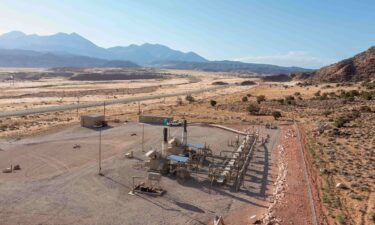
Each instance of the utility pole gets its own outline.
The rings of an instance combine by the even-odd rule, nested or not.
[[[99,128],[100,129],[99,132],[99,173],[97,173],[101,176],[103,176],[103,174],[101,172],[101,129]]]
[[[106,102],[104,100],[103,104],[104,110],[104,118],[106,114]]]
[[[80,103],[79,99],[79,95],[77,95],[77,119],[79,116],[79,101]]]
[[[144,152],[144,122],[142,125],[142,152]]]

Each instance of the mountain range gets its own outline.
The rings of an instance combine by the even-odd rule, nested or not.
[[[116,60],[109,60],[77,55],[67,54],[61,54],[46,52],[39,52],[27,50],[18,50],[0,49],[0,67],[65,67],[119,67],[136,68],[140,66],[130,61]]]
[[[0,36],[0,49],[9,49],[28,50],[40,52],[46,52],[62,54],[66,54],[66,53],[110,60],[122,60],[131,61],[141,65],[151,64],[153,61],[168,60],[172,60],[202,62],[206,62],[206,59],[193,52],[184,53],[180,51],[173,50],[165,46],[158,44],[150,44],[146,43],[142,45],[137,45],[133,44],[126,47],[121,47],[103,48],[98,46],[76,33],[67,34],[65,33],[58,33],[53,35],[43,36],[37,35],[35,34],[27,35],[19,31],[11,31]]]
[[[98,46],[92,42],[76,33],[58,33],[51,35],[44,35],[28,34],[18,31],[14,31],[0,35],[0,66],[5,67],[64,67],[68,66],[77,67],[117,67],[137,67],[138,65],[145,66],[163,68],[186,69],[194,69],[214,71],[244,71],[265,74],[271,74],[297,72],[306,72],[312,70],[296,67],[286,67],[264,64],[245,63],[234,61],[210,61],[199,55],[193,52],[183,52],[175,50],[163,45],[146,43],[141,45],[137,45],[133,44],[125,47],[120,46],[108,48]]]

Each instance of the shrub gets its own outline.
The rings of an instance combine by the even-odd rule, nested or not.
[[[330,92],[328,93],[329,97],[334,98],[338,97],[337,96],[335,92]]]
[[[346,216],[342,214],[338,214],[336,218],[337,222],[342,225],[345,225],[347,222]]]
[[[266,101],[266,97],[263,95],[259,95],[261,96],[257,96],[256,99],[257,103],[259,104],[264,101]]]
[[[247,96],[243,96],[245,97],[242,97],[242,102],[247,102],[248,101],[248,97]]]
[[[324,111],[323,110],[323,115],[326,117],[332,114],[332,112],[328,110]]]
[[[375,212],[370,212],[368,216],[370,221],[375,222]]]
[[[296,96],[300,96],[302,94],[299,92],[295,92],[294,95]]]
[[[248,107],[248,112],[252,115],[257,115],[255,114],[259,113],[260,109],[261,108],[256,105],[252,104],[251,103]]]
[[[194,102],[195,100],[193,96],[189,95],[188,94],[185,98],[185,100],[189,102],[190,103]]]
[[[363,82],[362,83],[361,85],[367,89],[375,89],[375,81],[370,82],[372,81],[369,80],[367,80]]]
[[[315,94],[314,92],[314,96],[319,97],[321,93],[320,89],[319,92],[318,90]]]
[[[339,128],[343,127],[345,124],[350,122],[350,119],[349,118],[344,116],[339,116],[341,117],[337,117],[334,122],[334,125]]]
[[[351,115],[350,113],[349,118],[353,120],[360,117],[361,115],[360,111],[355,109],[353,109]]]
[[[274,111],[273,110],[272,115],[276,121],[277,119],[278,121],[278,118],[282,117],[281,112],[279,111]]]
[[[181,97],[178,97],[176,101],[177,105],[182,105],[183,103]]]
[[[284,104],[285,103],[284,99],[277,99],[276,101],[280,103],[280,104]]]
[[[294,96],[288,96],[284,98],[286,99],[284,100],[288,101],[295,100]]]
[[[319,98],[319,100],[327,100],[328,98],[328,94],[327,93],[323,93]]]
[[[210,100],[210,105],[213,107],[218,103],[214,100]]]
[[[372,97],[372,93],[364,91],[361,92],[361,97],[365,100],[372,100],[373,96]]]
[[[370,107],[368,106],[361,106],[360,109],[360,111],[365,112],[371,112],[372,111]]]
[[[352,96],[348,97],[347,99],[349,102],[353,102],[354,101],[354,97]]]

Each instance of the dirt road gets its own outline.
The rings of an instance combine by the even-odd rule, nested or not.
[[[106,105],[120,104],[124,104],[134,102],[138,102],[148,100],[180,96],[195,94],[199,94],[201,93],[223,89],[229,87],[229,85],[220,85],[222,86],[217,86],[201,89],[191,91],[183,92],[172,93],[149,96],[130,97],[128,98],[103,101],[90,102],[73,104],[65,105],[53,106],[20,110],[5,112],[0,112],[0,118],[4,117],[19,116],[35,114],[41,113],[52,112],[62,111],[75,109],[95,107]]]

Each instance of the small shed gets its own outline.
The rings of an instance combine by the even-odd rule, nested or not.
[[[105,116],[101,114],[88,114],[86,115],[82,115],[81,118],[81,125],[82,127],[93,128],[97,127],[102,126],[105,124]]]
[[[173,117],[158,116],[152,115],[139,115],[139,122],[141,123],[158,124],[163,125],[167,125],[167,123],[173,121]]]

